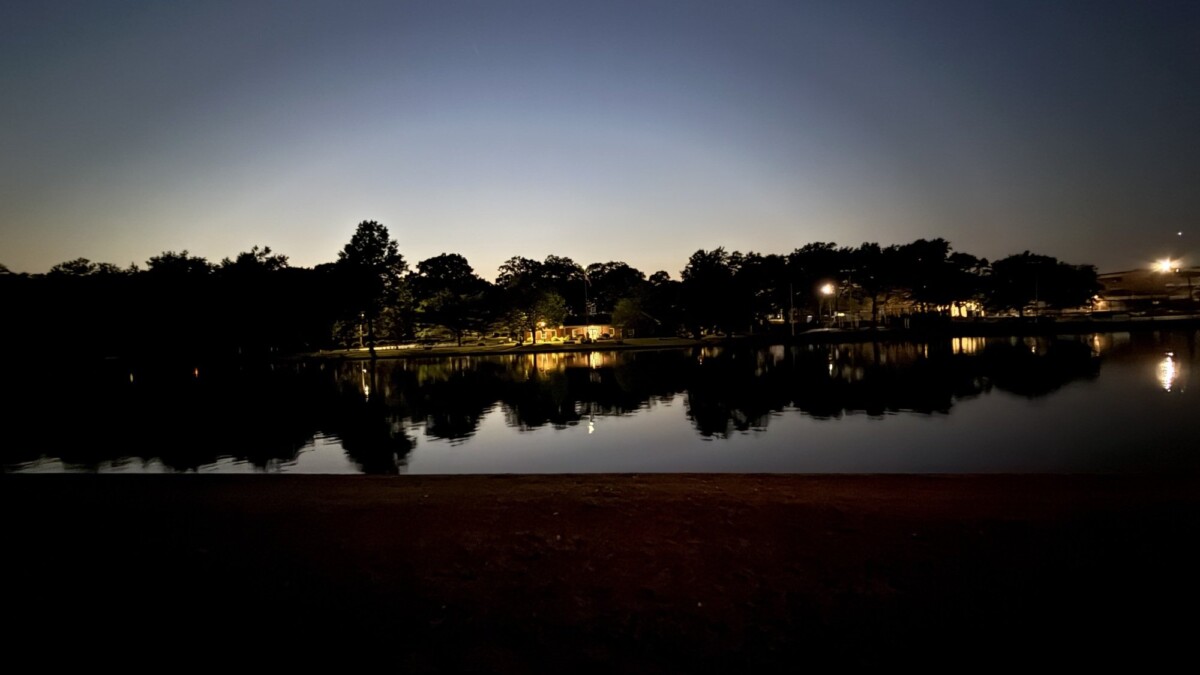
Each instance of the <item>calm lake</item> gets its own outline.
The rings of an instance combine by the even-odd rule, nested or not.
[[[560,472],[1174,472],[1200,469],[1200,402],[1195,385],[1199,331],[1100,334],[1051,338],[955,338],[936,342],[693,348],[652,351],[568,353],[237,366],[156,367],[108,362],[89,367],[30,359],[9,368],[2,462],[5,472],[555,473]]]

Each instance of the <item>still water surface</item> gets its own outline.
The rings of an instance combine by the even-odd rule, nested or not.
[[[521,355],[235,367],[147,367],[112,362],[92,367],[31,363],[10,368],[8,417],[1,454],[4,471],[382,473],[722,472],[1193,472],[1200,468],[1200,406],[1195,385],[1198,331],[1035,338],[960,338],[938,342],[705,348],[654,351]]]

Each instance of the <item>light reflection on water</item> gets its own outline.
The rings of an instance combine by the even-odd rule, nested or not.
[[[360,473],[627,472],[679,471],[792,472],[985,472],[1194,471],[1200,463],[1189,449],[1200,434],[1200,420],[1187,380],[1196,361],[1196,332],[1102,334],[1064,338],[957,338],[936,343],[775,345],[759,348],[719,347],[647,352],[581,352],[277,366],[268,372],[190,366],[178,377],[160,369],[120,367],[114,372],[72,373],[61,368],[45,392],[17,377],[11,386],[27,387],[11,422],[3,456],[5,471]]]
[[[1186,382],[1181,373],[1183,366],[1177,358],[1174,352],[1167,352],[1158,365],[1158,379],[1161,386],[1168,393],[1173,390],[1182,393]]]

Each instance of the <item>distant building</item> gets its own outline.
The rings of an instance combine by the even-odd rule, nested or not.
[[[1159,310],[1173,308],[1190,308],[1195,302],[1197,293],[1200,289],[1200,266],[1163,271],[1156,269],[1139,269],[1101,274],[1097,278],[1102,287],[1094,307],[1095,311],[1128,312]]]
[[[586,337],[592,340],[622,339],[626,337],[633,337],[633,331],[613,324],[609,315],[593,315],[590,322],[580,317],[568,317],[562,325],[555,327],[547,326],[540,328],[537,332],[537,339],[538,343],[568,340],[579,342]],[[530,332],[525,331],[526,342],[532,339]]]

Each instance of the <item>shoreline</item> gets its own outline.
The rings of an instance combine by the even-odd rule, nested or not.
[[[700,339],[675,337],[630,338],[623,340],[599,341],[587,344],[554,342],[533,344],[445,345],[427,347],[405,346],[385,346],[376,349],[376,359],[426,358],[448,356],[479,356],[606,351],[632,351],[728,345],[814,344],[935,340],[976,337],[1028,337],[1120,332],[1139,332],[1200,329],[1200,316],[1149,316],[1119,320],[1047,320],[1038,318],[990,320],[958,320],[907,329],[879,328],[819,328],[806,330],[793,335],[767,333],[759,335],[708,336]],[[302,353],[279,357],[283,360],[362,360],[371,358],[368,348],[355,348]]]
[[[1023,663],[1165,665],[1190,645],[1189,621],[1174,622],[1175,611],[1200,598],[1194,579],[1200,556],[1191,545],[1200,533],[1200,477],[1139,475],[866,475],[612,474],[372,477],[191,475],[169,476],[6,475],[0,478],[5,517],[7,607],[22,620],[11,637],[15,644],[52,647],[59,640],[102,647],[135,635],[152,648],[216,634],[273,661],[345,650],[421,673],[452,670],[694,672],[720,667],[792,671],[797,665],[1018,665]],[[217,648],[209,655],[219,660],[232,655]],[[123,621],[105,621],[119,607]]]

